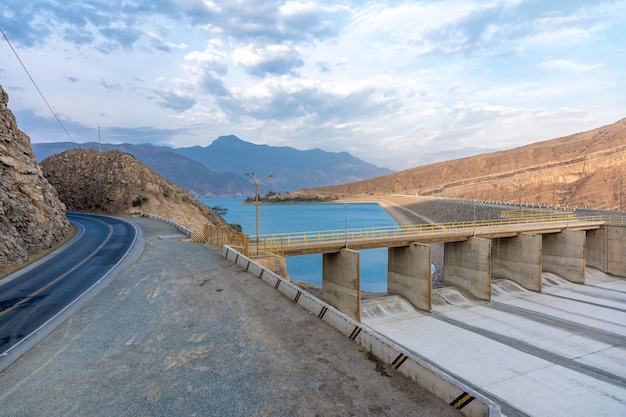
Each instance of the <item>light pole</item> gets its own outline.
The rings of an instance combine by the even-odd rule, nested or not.
[[[258,212],[259,206],[259,186],[265,179],[273,177],[273,175],[268,175],[259,179],[257,179],[254,173],[245,173],[246,176],[250,177],[253,182],[255,186],[255,214],[256,234],[256,238],[257,250],[258,252],[259,238],[259,216]]]
[[[569,228],[569,216],[570,218],[569,209],[569,203],[570,197],[568,194],[566,197],[566,208],[567,224],[567,228]]]
[[[344,215],[345,227],[345,240],[346,250],[348,247],[348,208],[347,204],[344,204],[344,211],[345,217]]]
[[[622,211],[622,199],[624,196],[624,180],[620,178],[619,183],[619,211]]]
[[[519,191],[519,216],[521,219],[522,209],[522,184],[521,179],[518,179]]]

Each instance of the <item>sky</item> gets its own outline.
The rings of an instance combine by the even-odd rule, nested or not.
[[[231,134],[251,143],[340,152],[345,151],[378,167],[400,170],[448,158],[520,146],[599,127],[626,118],[626,0],[491,0],[391,1],[129,0],[1,0],[0,27],[8,41],[0,34],[0,84],[7,92],[20,129],[30,136],[32,143],[68,141],[116,143],[149,143],[174,147],[209,146],[217,137]]]

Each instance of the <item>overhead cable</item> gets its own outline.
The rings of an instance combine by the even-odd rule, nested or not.
[[[76,144],[76,142],[65,127],[57,115],[52,108],[39,88],[31,75],[8,38],[4,31],[0,27],[0,31],[19,62],[31,81],[48,108],[63,130],[70,139]]]

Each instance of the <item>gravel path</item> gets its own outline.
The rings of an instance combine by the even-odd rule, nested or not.
[[[220,256],[218,251],[199,244],[157,238],[175,233],[171,227],[155,220],[137,219],[144,232],[145,248],[138,260],[127,267],[92,300],[28,353],[0,374],[0,416],[362,416],[457,416],[461,414],[369,355],[357,345],[287,299],[266,284]]]

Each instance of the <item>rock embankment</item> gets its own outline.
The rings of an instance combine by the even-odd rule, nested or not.
[[[90,212],[120,215],[141,215],[145,213],[152,213],[169,218],[196,232],[201,232],[206,222],[218,226],[228,226],[224,220],[186,191],[167,180],[135,159],[132,155],[115,150],[103,152],[91,149],[78,148],[48,157],[40,163],[46,177],[57,190],[61,199],[70,211]]]
[[[5,269],[24,264],[31,257],[54,246],[70,234],[70,226],[65,216],[65,207],[59,199],[56,191],[45,178],[35,159],[29,137],[19,130],[14,116],[8,107],[9,95],[0,86],[0,276]]]

